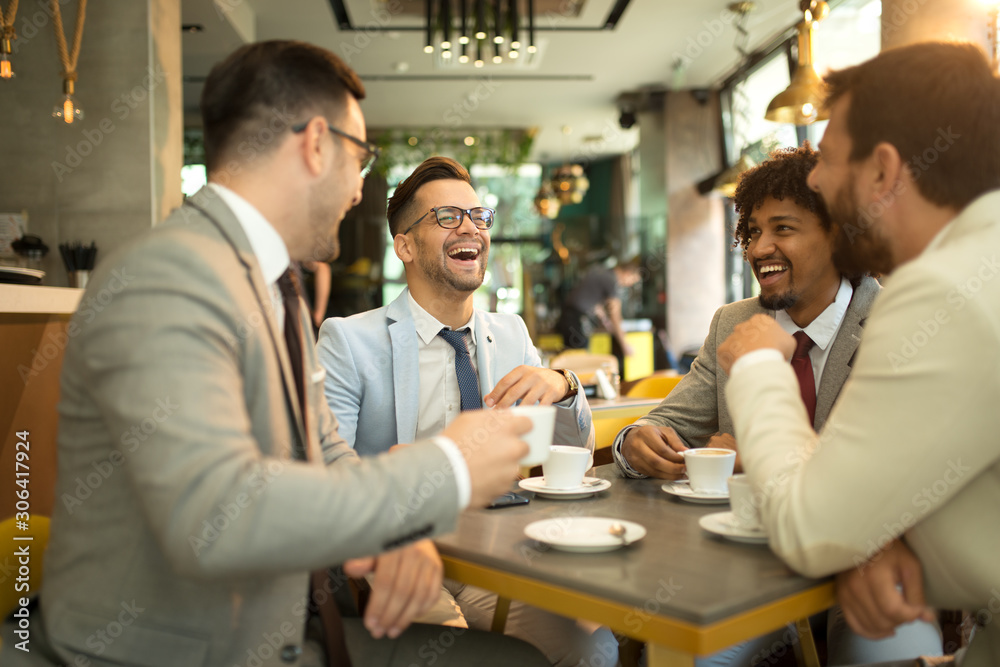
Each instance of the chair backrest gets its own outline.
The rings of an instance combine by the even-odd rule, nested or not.
[[[9,572],[12,580],[22,564],[17,554],[18,550],[27,546],[30,554],[28,585],[28,591],[18,591],[13,584],[0,586],[0,619],[4,618],[16,608],[21,597],[28,597],[41,588],[43,556],[48,541],[50,526],[50,518],[39,515],[30,515],[27,521],[17,521],[15,516],[0,522],[0,571]],[[15,539],[28,537],[32,539]]]
[[[567,369],[575,372],[583,384],[596,384],[594,372],[606,364],[610,366],[612,373],[619,373],[618,359],[614,355],[598,354],[592,354],[585,351],[568,351],[560,354],[550,361],[550,368],[557,369]]]
[[[638,380],[626,393],[626,396],[636,398],[656,398],[661,399],[667,396],[680,381],[683,376],[677,375],[655,374]]]

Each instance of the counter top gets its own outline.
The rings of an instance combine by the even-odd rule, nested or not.
[[[84,291],[82,289],[8,284],[0,284],[0,314],[72,314],[76,310]]]

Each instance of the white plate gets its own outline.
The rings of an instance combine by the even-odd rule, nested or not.
[[[631,544],[643,538],[646,534],[646,529],[638,523],[601,517],[561,517],[533,522],[524,528],[525,536],[551,546],[556,549],[570,552],[589,553],[610,551],[623,547],[622,539],[609,532],[610,527],[617,522],[624,526],[626,530],[624,537],[626,544]]]
[[[543,477],[534,477],[520,480],[519,487],[525,490],[533,492],[542,497],[567,500],[584,498],[593,495],[610,487],[611,481],[590,477],[584,477],[582,486],[566,489],[557,489],[546,487]]]
[[[669,494],[693,503],[706,504],[725,504],[729,502],[729,497],[728,493],[720,494],[708,494],[695,492],[690,488],[688,480],[678,480],[665,483],[661,486],[662,490]]]
[[[720,512],[704,516],[699,519],[700,526],[709,532],[716,534],[733,541],[751,544],[767,544],[768,540],[765,532],[761,529],[750,530],[735,526],[732,521],[733,516],[732,512]]]

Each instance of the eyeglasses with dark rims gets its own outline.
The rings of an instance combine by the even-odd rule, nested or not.
[[[342,131],[327,123],[328,130],[332,133],[348,140],[366,151],[365,157],[361,160],[361,176],[363,180],[370,172],[374,163],[380,154],[380,149],[373,143],[361,140],[347,133]],[[304,131],[310,121],[307,121],[291,126],[290,130],[294,133],[300,133]]]
[[[466,215],[467,216],[479,230],[488,230],[492,227],[495,216],[495,209],[480,207],[465,209],[455,206],[440,206],[432,208],[408,227],[402,234],[405,235],[431,213],[435,214],[437,224],[444,229],[454,229],[460,227]]]

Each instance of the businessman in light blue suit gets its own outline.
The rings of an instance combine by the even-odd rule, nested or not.
[[[433,157],[423,163],[397,187],[386,211],[396,254],[404,263],[408,288],[388,306],[347,318],[331,318],[320,327],[318,357],[328,372],[325,382],[326,398],[339,423],[338,433],[363,456],[380,454],[398,443],[408,443],[439,430],[466,409],[508,407],[514,404],[554,404],[558,410],[554,443],[595,449],[590,408],[575,374],[543,368],[523,322],[517,315],[483,312],[473,308],[473,293],[482,283],[486,270],[494,212],[482,206],[464,167],[449,158]],[[536,645],[555,665],[574,665],[601,655],[608,665],[615,662],[618,647],[610,631],[516,603],[512,604],[506,632]],[[442,604],[431,621],[488,629],[496,594],[446,581]]]

